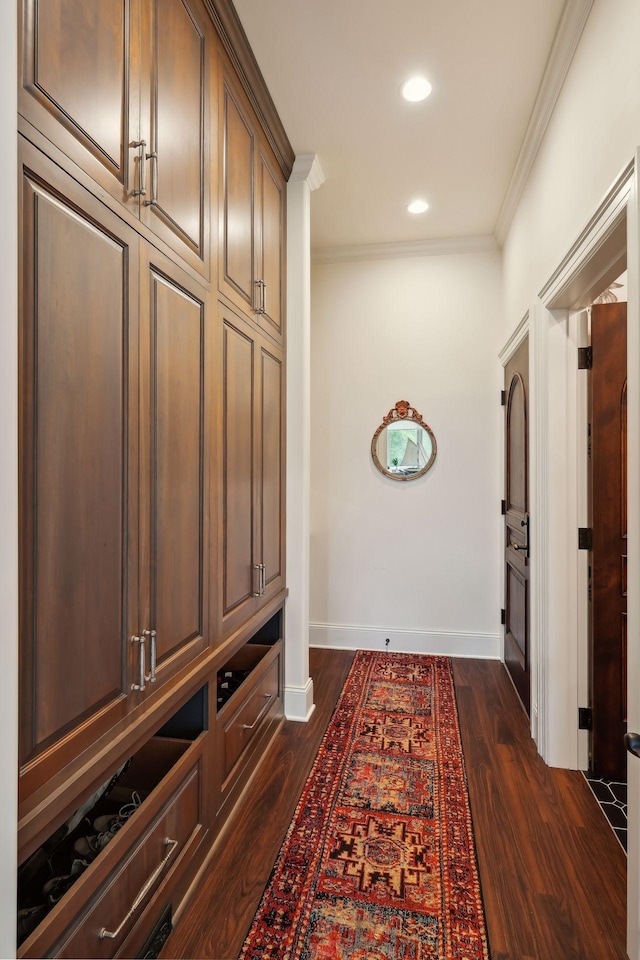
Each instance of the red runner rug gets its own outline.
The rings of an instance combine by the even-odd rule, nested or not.
[[[241,953],[241,960],[483,960],[489,957],[451,669],[449,658],[359,651],[355,659]]]

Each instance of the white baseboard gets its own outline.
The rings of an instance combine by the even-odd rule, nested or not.
[[[422,631],[330,624],[310,623],[310,647],[345,649],[387,650],[394,652],[421,653],[456,657],[486,659],[501,659],[501,634]],[[390,641],[388,645],[384,644],[387,637]]]
[[[313,682],[310,677],[303,687],[289,687],[285,686],[284,695],[284,708],[285,718],[292,721],[307,722],[310,718],[315,708],[313,696]]]

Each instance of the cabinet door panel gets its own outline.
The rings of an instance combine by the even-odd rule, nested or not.
[[[283,373],[281,360],[263,348],[261,352],[261,463],[261,557],[265,567],[265,596],[270,595],[283,587],[284,533],[283,525],[284,505],[283,410]]]
[[[223,438],[222,463],[223,485],[223,617],[243,616],[245,610],[253,607],[254,578],[254,441],[254,342],[234,320],[232,315],[226,315],[223,324]]]
[[[101,0],[92,4],[79,0],[25,0],[23,8],[22,85],[19,108],[22,114],[120,201],[138,208],[138,198],[131,196],[138,154],[129,144],[136,139],[138,127],[138,86],[139,0]]]
[[[127,586],[126,561],[135,571],[136,555],[128,540],[129,526],[136,518],[127,514],[127,504],[136,502],[135,465],[129,458],[128,444],[136,426],[127,413],[136,382],[129,374],[137,335],[137,309],[129,288],[129,274],[136,271],[137,237],[78,186],[28,146],[24,150],[22,222],[24,289],[21,329],[21,531],[21,649],[22,667],[20,760],[23,768],[50,748],[52,772],[126,712],[129,611],[135,601]],[[104,225],[94,218],[104,212]],[[40,166],[43,176],[30,172]]]
[[[222,116],[223,120],[222,208],[221,290],[246,312],[252,313],[254,298],[254,134],[240,103],[240,97],[224,81],[223,88]]]
[[[150,255],[142,298],[142,418],[145,456],[141,476],[141,494],[147,506],[141,511],[149,528],[143,530],[142,558],[149,556],[149,564],[143,563],[143,611],[144,625],[156,630],[158,680],[165,679],[207,647],[209,633],[207,620],[208,544],[208,450],[205,378],[207,366],[205,352],[207,344],[205,292],[162,257],[146,247]]]
[[[284,305],[284,222],[285,186],[282,176],[275,172],[275,165],[270,165],[262,150],[259,159],[259,213],[260,235],[257,277],[265,282],[263,312],[260,316],[261,326],[281,343],[283,331]]]
[[[207,14],[199,0],[152,0],[152,17],[149,29],[150,84],[143,98],[143,131],[147,112],[150,117],[149,141],[151,153],[156,155],[149,160],[148,192],[143,204],[143,218],[155,232],[192,265],[208,276],[209,228],[209,118],[211,59],[213,55],[212,33]]]

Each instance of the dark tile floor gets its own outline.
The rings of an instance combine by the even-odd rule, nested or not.
[[[585,773],[585,777],[589,785],[625,851],[627,850],[627,784],[594,777]]]

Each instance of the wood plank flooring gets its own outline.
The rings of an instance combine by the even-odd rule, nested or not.
[[[503,666],[495,662],[455,660],[455,682],[492,960],[625,960],[625,855],[580,773],[547,768],[539,758],[528,733],[528,724]],[[237,809],[196,892],[161,954],[162,960],[236,960],[353,658],[350,652],[310,650],[310,665],[317,707],[308,725],[286,722]]]

